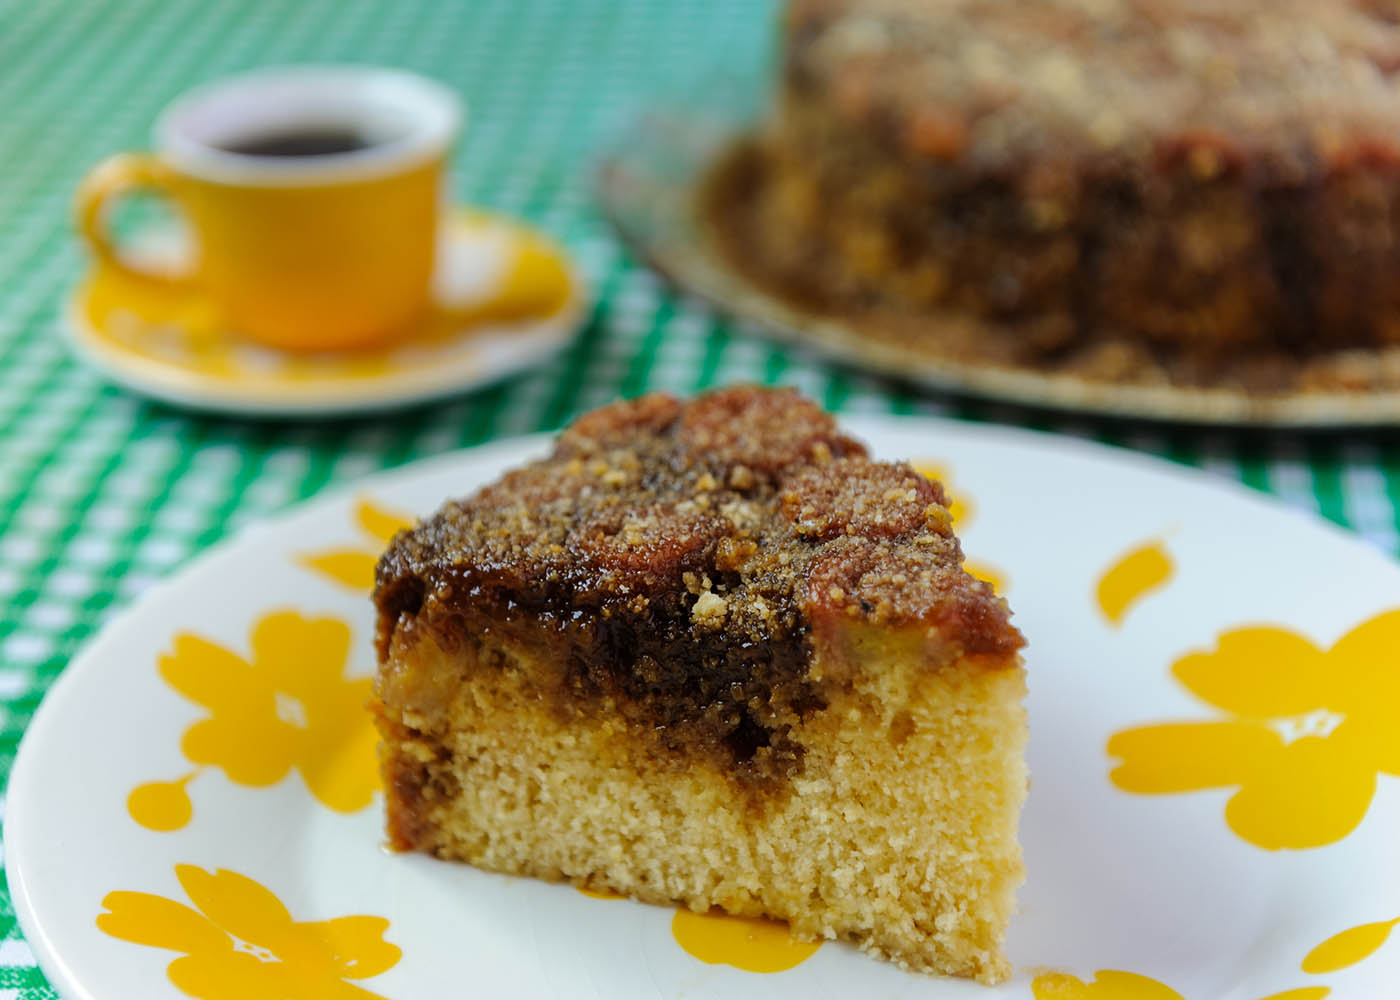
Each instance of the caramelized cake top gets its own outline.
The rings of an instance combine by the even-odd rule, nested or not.
[[[816,92],[842,114],[882,128],[909,153],[936,159],[1016,164],[1022,156],[1109,155],[1118,152],[1196,155],[1191,165],[1209,171],[1208,153],[1227,156],[1233,151],[1273,168],[1303,172],[1360,158],[1400,159],[1400,4],[1387,0],[1006,0],[792,0],[787,11],[791,39],[786,78],[794,93]]]
[[[549,456],[518,469],[466,499],[449,501],[435,515],[394,539],[378,565],[375,598],[380,614],[380,656],[387,663],[395,629],[426,624],[442,642],[474,642],[487,632],[553,644],[544,656],[559,667],[552,691],[567,709],[618,711],[674,749],[705,746],[763,778],[789,774],[801,753],[783,734],[798,720],[826,705],[821,685],[809,675],[813,632],[837,635],[845,623],[925,629],[933,639],[928,669],[969,656],[993,669],[1014,665],[1024,641],[991,587],[965,573],[941,488],[906,465],[871,461],[862,445],[841,434],[830,416],[794,391],[741,387],[714,392],[687,403],[657,393],[587,413],[562,433]]]
[[[569,614],[575,610],[613,608],[638,613],[669,594],[686,593],[695,632],[722,628],[735,640],[767,641],[822,617],[841,616],[894,625],[915,622],[936,626],[965,653],[1009,653],[1024,644],[991,587],[964,572],[941,487],[904,464],[871,461],[862,445],[838,432],[834,419],[794,391],[739,386],[702,396],[687,404],[660,393],[617,403],[586,414],[563,432],[550,456],[509,473],[468,499],[449,501],[433,517],[395,539],[379,565],[375,599],[386,611],[432,593],[446,603],[471,602],[490,592],[531,610]]]

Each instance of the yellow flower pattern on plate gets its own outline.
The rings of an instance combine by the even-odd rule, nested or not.
[[[397,532],[412,526],[414,520],[406,515],[378,505],[368,499],[361,499],[355,506],[355,521],[363,533],[373,540],[362,547],[344,547],[303,554],[298,557],[303,564],[347,587],[359,591],[368,591],[373,587],[375,567],[380,554]]]
[[[707,964],[729,965],[744,971],[759,973],[777,973],[796,967],[817,951],[822,942],[803,942],[793,939],[785,923],[768,919],[735,917],[716,909],[704,914],[682,908],[676,911],[672,920],[672,934],[678,944],[688,953]],[[610,890],[576,886],[577,891],[590,898],[609,901],[623,900],[628,897]]]
[[[191,865],[177,865],[174,872],[193,906],[146,892],[116,891],[107,894],[96,922],[100,931],[120,940],[181,953],[166,969],[171,982],[188,996],[208,1000],[384,1000],[381,996],[347,981],[372,978],[398,964],[402,950],[382,938],[390,922],[380,917],[357,915],[316,922],[296,922],[276,895],[252,879],[224,868],[211,872]]]
[[[1142,975],[1113,970],[1103,970],[1096,973],[1093,981],[1086,983],[1071,975],[1057,972],[1040,974],[1032,981],[1032,993],[1036,1000],[1186,1000],[1181,994],[1158,981]],[[1330,994],[1329,987],[1306,987],[1274,994],[1260,1000],[1322,1000]]]
[[[268,613],[255,624],[251,637],[252,656],[247,659],[190,632],[176,635],[172,651],[159,660],[160,675],[181,694],[206,708],[209,714],[186,729],[180,747],[191,764],[218,767],[236,784],[264,788],[282,780],[292,768],[299,771],[312,794],[324,806],[342,813],[356,812],[369,804],[377,787],[376,736],[365,707],[370,695],[371,679],[344,677],[351,636],[349,625],[336,618],[307,618],[290,611]],[[198,771],[172,782],[155,782],[135,788],[127,800],[128,810],[137,822],[151,830],[166,831],[184,827],[192,813],[185,786]]]
[[[955,493],[952,484],[952,472],[949,466],[944,463],[933,460],[918,460],[911,463],[916,472],[943,485],[949,501],[947,508],[955,526],[970,521],[976,510],[974,502],[960,490]]]
[[[962,491],[953,489],[951,469],[945,464],[930,460],[920,460],[912,463],[916,472],[943,485],[948,498],[948,511],[955,527],[964,526],[972,519],[976,509],[974,501]],[[976,560],[966,559],[963,566],[969,574],[990,584],[998,594],[1004,594],[1010,585],[1009,576],[1001,569]]]
[[[1129,610],[1146,596],[1166,584],[1174,573],[1174,563],[1162,542],[1154,540],[1127,553],[1113,564],[1101,577],[1096,588],[1098,605],[1113,626],[1121,625]]]
[[[818,950],[821,942],[804,942],[793,939],[786,924],[766,919],[735,917],[716,911],[702,914],[679,908],[672,919],[672,934],[683,949],[706,964],[726,964],[745,971],[760,973],[774,973],[786,971],[802,963]]]
[[[1154,979],[1131,973],[1113,970],[1103,970],[1096,973],[1093,981],[1087,983],[1069,974],[1055,972],[1038,975],[1032,982],[1032,992],[1036,1000],[1185,1000],[1180,994]]]
[[[1361,925],[1350,928],[1335,935],[1314,948],[1302,961],[1301,968],[1303,972],[1316,975],[1328,973],[1355,965],[1379,950],[1387,941],[1392,931],[1400,921],[1400,917],[1392,920]]]
[[[596,888],[585,886],[575,886],[578,892],[590,898],[605,901],[616,901],[628,898],[624,895],[606,887],[600,887]]]
[[[1394,661],[1400,646],[1400,609],[1364,621],[1324,652],[1304,637],[1275,626],[1240,628],[1221,634],[1216,650],[1185,656],[1172,666],[1175,677],[1198,697],[1229,715],[1224,719],[1155,725],[1119,731],[1108,740],[1108,753],[1123,760],[1110,776],[1119,789],[1140,794],[1173,794],[1212,788],[1237,788],[1225,810],[1229,827],[1247,842],[1266,849],[1307,849],[1335,843],[1356,829],[1368,811],[1380,773],[1400,775],[1400,673]]]

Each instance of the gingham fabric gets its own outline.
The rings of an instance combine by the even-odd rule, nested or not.
[[[973,420],[1000,420],[1106,440],[1206,468],[1349,526],[1385,550],[1396,550],[1400,455],[1394,434],[1299,436],[1170,429],[1041,417],[1005,407],[938,400],[842,370],[745,335],[704,307],[673,295],[622,251],[590,203],[591,166],[607,138],[660,94],[685,95],[687,86],[727,67],[755,67],[771,57],[774,11],[750,0],[395,0],[123,0],[0,0],[0,780],[6,779],[22,733],[45,691],[83,642],[146,587],[228,532],[338,481],[495,437],[555,427],[576,413],[616,397],[660,388],[683,392],[741,379],[796,384],[835,410],[946,414]],[[524,216],[557,235],[573,251],[600,298],[590,322],[574,346],[543,369],[469,397],[393,416],[330,422],[254,422],[189,416],[117,390],[70,358],[60,337],[61,305],[86,263],[68,222],[70,197],[84,170],[111,151],[145,148],[152,119],[166,102],[195,83],[250,67],[296,61],[357,61],[408,67],[448,82],[467,99],[471,119],[451,176],[456,198]],[[0,999],[54,997],[16,926],[8,893],[0,888]]]

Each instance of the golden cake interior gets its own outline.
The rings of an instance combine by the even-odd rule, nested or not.
[[[906,466],[873,462],[816,407],[792,392],[740,388],[682,403],[655,395],[590,414],[563,435],[553,453],[398,537],[380,564],[378,585],[381,667],[376,687],[391,844],[501,872],[571,881],[656,902],[787,920],[797,937],[845,939],[910,968],[1000,981],[1009,971],[1000,947],[1022,873],[1016,825],[1025,790],[1022,641],[1001,599],[964,572],[941,489]]]

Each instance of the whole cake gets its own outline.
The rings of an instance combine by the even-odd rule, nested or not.
[[[565,430],[550,453],[397,536],[379,563],[374,597],[379,614],[376,702],[391,845],[506,873],[560,879],[649,901],[784,919],[801,939],[840,937],[907,967],[999,981],[1009,972],[1000,947],[1023,871],[1015,827],[1026,790],[1023,641],[1002,598],[965,572],[941,488],[906,465],[874,461],[819,408],[792,391],[740,387],[683,402],[656,394],[592,411]]]
[[[917,344],[935,337],[942,355],[1131,382],[1234,386],[1261,392],[1400,384],[1400,110],[1400,4],[1387,0],[792,0],[787,9],[779,101],[772,119],[731,157],[711,188],[709,211],[726,254],[767,287],[816,310],[868,320],[885,335]]]

